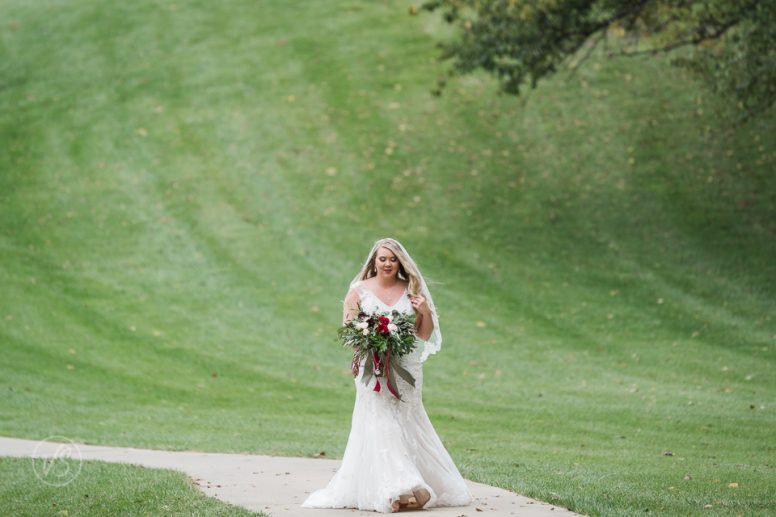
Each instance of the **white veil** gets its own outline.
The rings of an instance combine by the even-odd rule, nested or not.
[[[399,258],[406,272],[412,270],[418,279],[420,286],[420,293],[426,300],[431,311],[433,324],[433,330],[427,341],[418,337],[417,340],[422,347],[421,356],[421,362],[425,362],[429,355],[437,353],[441,349],[442,337],[437,312],[432,297],[425,281],[419,269],[413,259],[402,245],[394,239],[388,238],[383,238],[376,241],[373,246],[359,272],[353,279],[349,285],[352,289],[362,278],[369,265],[370,260],[377,250],[385,244],[389,242],[399,248],[406,258]],[[373,276],[369,272],[367,278]]]

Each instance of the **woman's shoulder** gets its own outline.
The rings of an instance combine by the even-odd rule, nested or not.
[[[362,303],[363,297],[363,292],[358,284],[353,284],[348,290],[345,296],[344,303],[349,306],[358,306]]]
[[[368,279],[363,279],[356,282],[351,288],[355,290],[361,297],[372,291],[372,282]]]
[[[360,280],[350,285],[346,297],[349,298],[353,298],[357,300],[364,296],[368,289],[368,288],[364,280]]]

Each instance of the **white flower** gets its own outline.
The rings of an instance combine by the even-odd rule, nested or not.
[[[355,326],[358,328],[363,330],[368,328],[368,322],[364,321],[357,323]]]
[[[390,331],[395,333],[398,329],[397,325],[391,323],[387,325],[387,326],[389,330]]]
[[[369,334],[369,330],[365,328],[365,329],[362,330],[363,335],[365,335],[365,336]]]

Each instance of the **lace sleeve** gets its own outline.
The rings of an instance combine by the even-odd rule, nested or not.
[[[425,362],[429,355],[437,353],[441,348],[441,333],[439,329],[439,323],[436,311],[432,311],[432,319],[434,327],[428,340],[423,340],[418,337],[418,341],[422,347],[420,362]]]

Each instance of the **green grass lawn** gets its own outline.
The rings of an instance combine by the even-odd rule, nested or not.
[[[573,77],[563,73],[520,100],[497,95],[494,81],[479,74],[454,81],[440,99],[429,94],[441,69],[434,44],[448,34],[433,15],[408,16],[409,2],[97,1],[7,0],[0,5],[0,271],[0,435],[40,439],[54,434],[89,443],[161,448],[340,457],[346,444],[354,395],[349,355],[335,343],[344,292],[375,239],[388,235],[403,241],[429,279],[440,314],[445,348],[425,366],[424,401],[432,421],[464,476],[593,515],[773,515],[776,334],[776,136],[773,113],[736,128],[717,115],[714,100],[665,60],[642,58],[613,61],[594,54]],[[126,513],[152,511],[128,498],[112,503]],[[25,474],[13,486],[22,483],[47,505],[48,495]],[[113,480],[136,479],[126,468],[102,466]],[[109,497],[106,486],[88,478],[93,498]],[[183,479],[171,475],[164,485],[185,494]],[[16,510],[14,500],[6,489],[0,505]],[[23,467],[3,459],[3,469],[21,474]],[[144,491],[153,473],[136,481]]]
[[[229,504],[207,496],[192,484],[184,473],[172,470],[143,468],[135,465],[117,464],[98,461],[84,461],[73,481],[61,486],[44,484],[30,465],[31,459],[0,457],[0,500],[4,514],[20,517],[50,515],[59,516],[96,515],[114,516],[185,515],[210,515],[244,517],[262,515]],[[64,473],[67,467],[78,469],[77,462],[67,466],[62,462],[74,461],[61,458],[56,461]]]

